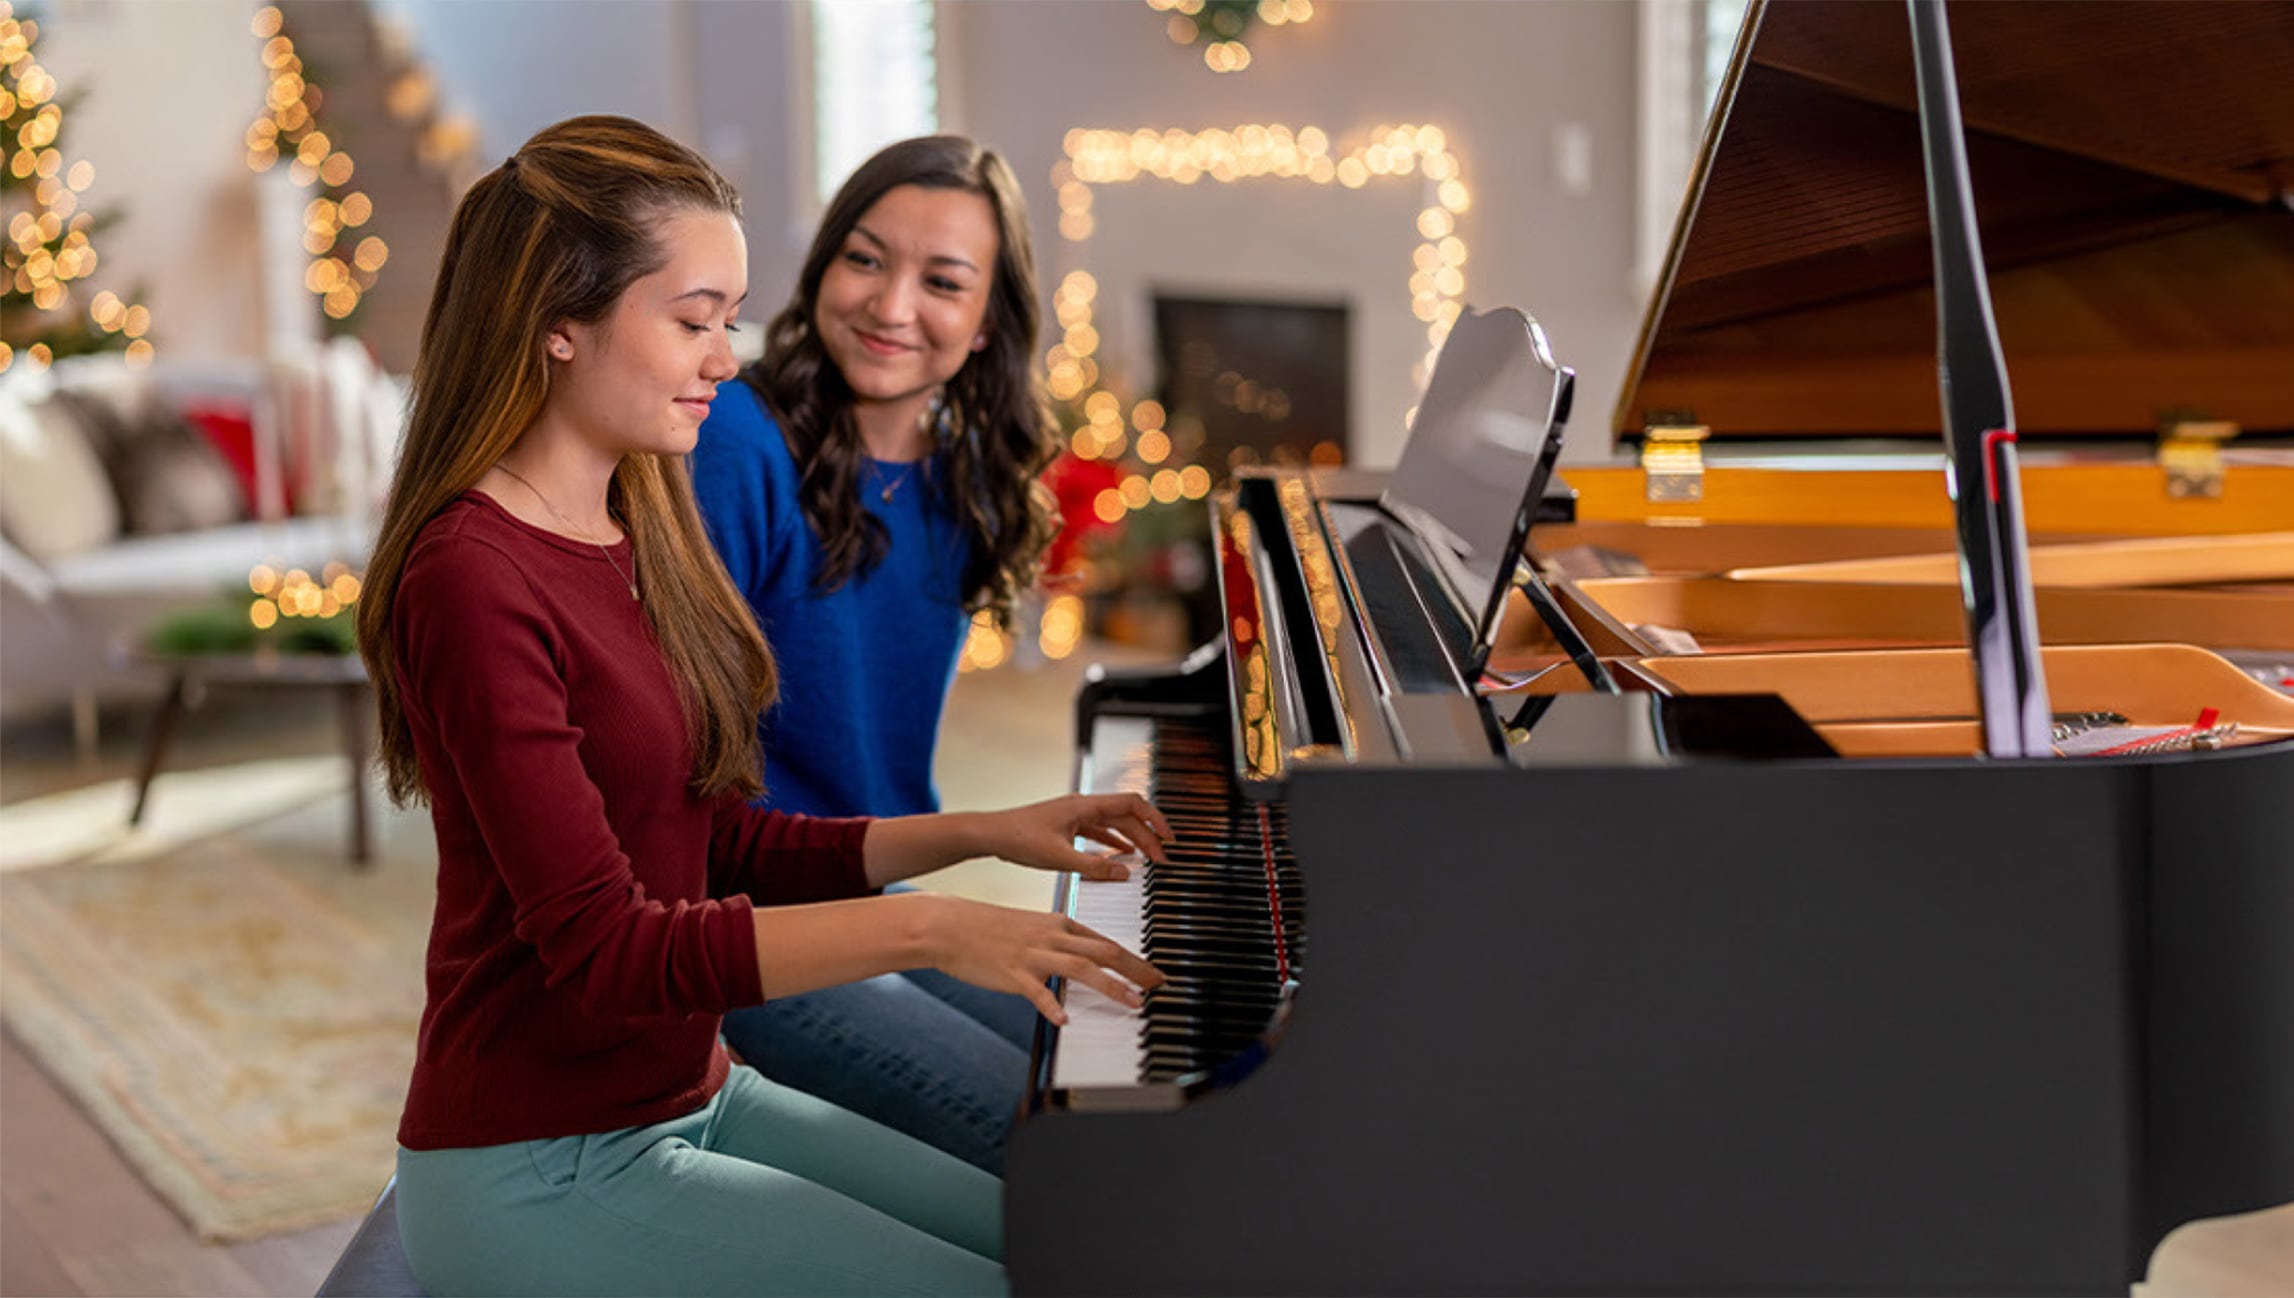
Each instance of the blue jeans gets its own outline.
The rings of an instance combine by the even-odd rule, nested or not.
[[[618,1131],[470,1148],[398,1152],[397,1213],[409,1265],[429,1294],[542,1294],[839,1295],[1004,1294],[1000,1184],[940,1151],[736,1067],[716,1097],[695,1112],[661,1123]]]
[[[727,1014],[721,1031],[731,1048],[766,1077],[836,1104],[1000,1175],[1004,1144],[1022,1098],[1038,1012],[1024,997],[979,989],[932,970],[917,970],[784,998]]]

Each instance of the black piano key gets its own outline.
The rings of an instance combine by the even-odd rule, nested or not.
[[[1143,1081],[1170,1081],[1217,1066],[1256,1045],[1281,1005],[1285,968],[1275,937],[1280,930],[1292,977],[1296,977],[1306,929],[1302,874],[1287,839],[1287,810],[1277,803],[1264,809],[1242,801],[1234,784],[1226,718],[1157,717],[1147,794],[1169,820],[1175,836],[1165,847],[1168,862],[1148,864],[1141,872],[1142,951],[1169,979],[1146,993],[1139,1018]]]

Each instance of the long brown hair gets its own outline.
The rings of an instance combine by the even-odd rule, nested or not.
[[[979,194],[994,211],[1000,237],[986,319],[987,346],[971,355],[944,388],[946,482],[940,488],[968,535],[970,555],[961,579],[965,611],[989,610],[1006,621],[1014,599],[1034,581],[1059,521],[1055,499],[1039,477],[1057,452],[1056,429],[1034,373],[1039,307],[1031,242],[1021,190],[1006,162],[965,137],[942,135],[905,140],[881,149],[850,176],[830,203],[808,252],[792,299],[767,327],[763,358],[743,373],[779,420],[800,468],[799,504],[821,544],[822,564],[814,586],[828,591],[881,563],[890,542],[885,528],[857,499],[865,452],[852,413],[853,391],[828,355],[814,326],[823,275],[860,218],[890,190],[906,185]]]
[[[394,601],[406,563],[421,530],[503,456],[541,412],[550,382],[544,340],[559,322],[603,320],[631,283],[658,270],[669,258],[656,234],[665,216],[694,209],[740,215],[739,196],[702,158],[641,123],[620,117],[585,115],[546,128],[470,189],[458,206],[440,264],[412,376],[412,412],[358,609],[359,644],[379,701],[381,757],[392,799],[401,805],[426,801],[393,657]],[[734,788],[752,796],[761,790],[756,720],[775,694],[777,679],[771,653],[706,538],[683,457],[630,453],[615,469],[608,500],[634,541],[638,569],[647,574],[643,606],[672,672],[692,739],[693,787],[705,794]]]

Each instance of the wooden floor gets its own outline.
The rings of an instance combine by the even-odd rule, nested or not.
[[[15,1298],[37,1295],[302,1295],[313,1293],[356,1226],[348,1221],[232,1246],[205,1244],[151,1189],[9,1034],[0,1045],[0,1294]],[[217,694],[182,725],[169,769],[236,763],[256,758],[338,752],[330,715],[317,694],[281,708],[235,691]],[[90,761],[75,754],[69,728],[60,720],[10,728],[0,739],[0,801],[11,802],[134,773],[141,755],[148,714],[144,707],[122,706],[104,711],[99,748]]]
[[[12,1037],[0,1045],[0,1296],[45,1295],[307,1295],[314,1292],[356,1226],[348,1221],[242,1244],[212,1245],[201,1242],[145,1184]],[[950,809],[1000,806],[1057,795],[1067,789],[1072,749],[1072,702],[1083,662],[1073,660],[962,677],[950,700],[938,765],[941,792]],[[338,751],[330,703],[318,695],[275,702],[220,692],[181,726],[168,769]],[[59,721],[0,734],[0,804],[134,773],[145,732],[142,709],[106,711],[100,748],[91,762],[75,756],[68,728]],[[953,891],[1017,905],[1047,904],[1050,877],[997,863],[975,861],[925,880]]]
[[[204,1245],[154,1193],[9,1035],[0,1044],[0,1251],[0,1292],[15,1298],[34,1295],[304,1295],[313,1293],[357,1225],[343,1222],[235,1245]]]

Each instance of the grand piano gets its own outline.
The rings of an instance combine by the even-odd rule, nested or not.
[[[1041,1035],[1028,1104],[1007,1151],[1007,1266],[1020,1293],[2089,1293],[2124,1292],[2165,1232],[2186,1220],[2294,1201],[2294,947],[2276,931],[2294,908],[2294,699],[2244,665],[2293,641],[2271,599],[2269,541],[2216,532],[2221,552],[2263,551],[2262,578],[2242,590],[2216,554],[2194,588],[2064,587],[2077,595],[2251,597],[2182,622],[2197,644],[2107,634],[2108,616],[2058,642],[2064,600],[2038,601],[2046,675],[2068,726],[2178,722],[2211,708],[2210,739],[2092,757],[1980,758],[1974,684],[1948,584],[1943,619],[1898,616],[1933,586],[1901,578],[1768,633],[1771,578],[1710,568],[1648,578],[1701,593],[1639,602],[1549,562],[1558,551],[1697,556],[1689,526],[1534,524],[1573,382],[1529,317],[1502,309],[1460,319],[1394,473],[1245,472],[1213,498],[1228,632],[1169,672],[1097,675],[1078,700],[1077,787],[1145,791],[1179,827],[1174,863],[1123,887],[1067,881],[1057,903],[1177,975],[1137,1016],[1068,988],[1069,1026]],[[1768,4],[1750,17],[1704,167],[1722,166],[1731,128],[1763,119],[1765,51],[1824,49],[1906,83],[1912,74],[1903,7],[1820,4]],[[1755,519],[1763,562],[1923,563],[1952,537],[1937,463],[1938,515],[1861,551],[1849,528]],[[1969,5],[1958,47],[1966,85],[1994,85],[1996,32],[2062,59],[2084,44],[2034,42],[2033,22],[2094,20],[2089,6]],[[2221,394],[2254,434],[2294,430],[2259,369]],[[1868,402],[1940,442],[1932,349],[1926,386]],[[2246,246],[2287,247],[2283,203],[2221,220]],[[2096,7],[2177,37],[2184,5]],[[2247,42],[2292,41],[2278,6],[2257,6]],[[1977,194],[1986,188],[1984,118],[1969,111]],[[2116,518],[2095,518],[2065,544],[2114,544]],[[1798,582],[1821,601],[1866,573]],[[1801,111],[1782,119],[1822,134],[1830,118]],[[1748,370],[1771,359],[1742,328]]]

